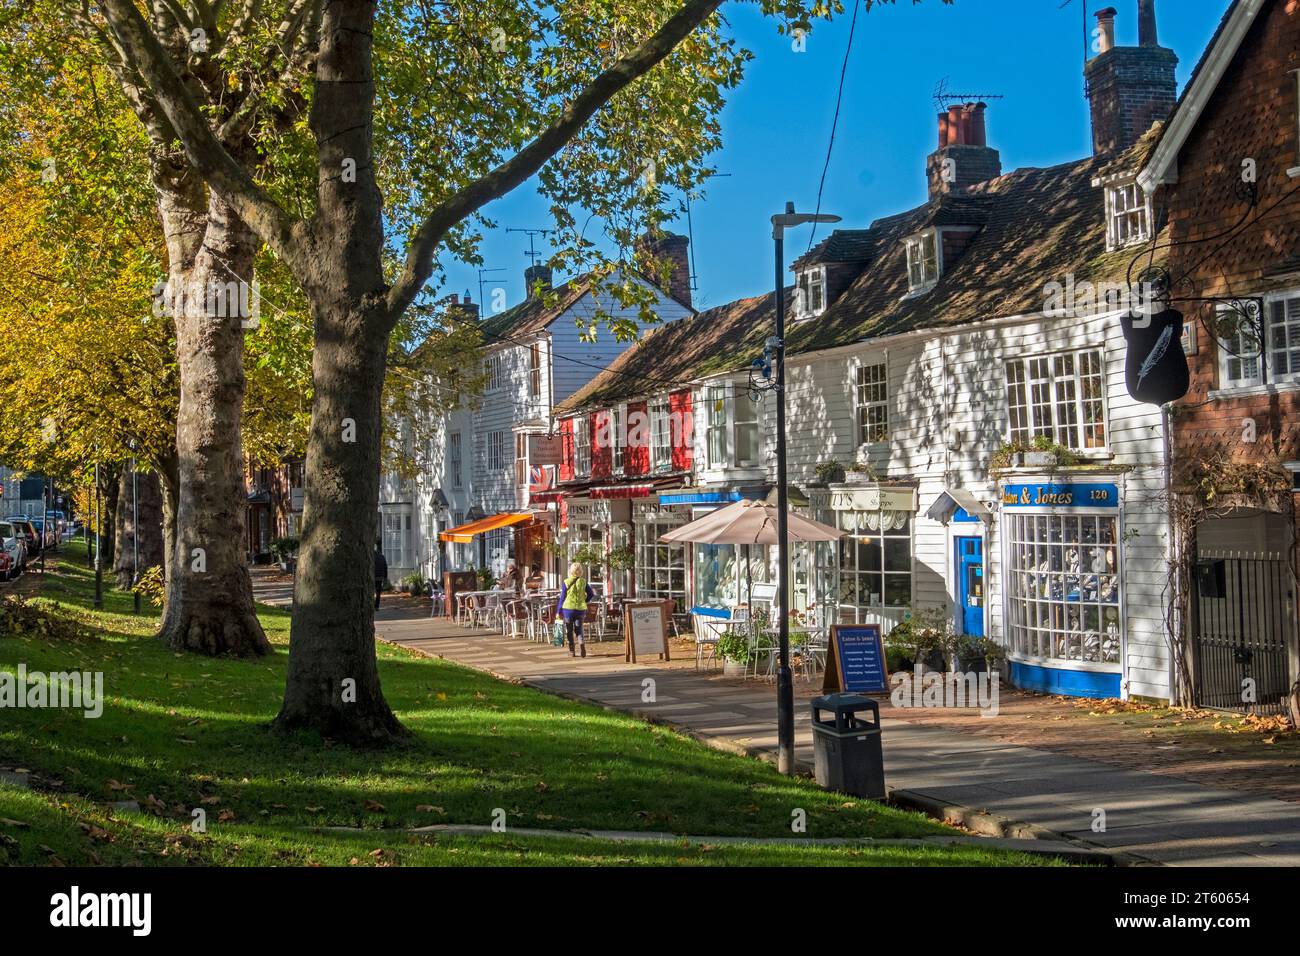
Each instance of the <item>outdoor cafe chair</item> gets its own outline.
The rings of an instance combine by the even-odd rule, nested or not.
[[[532,630],[531,611],[526,600],[516,600],[506,603],[503,619],[509,637],[513,638],[520,637],[530,638]]]

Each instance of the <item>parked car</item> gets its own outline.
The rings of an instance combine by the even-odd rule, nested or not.
[[[20,536],[21,532],[10,521],[0,521],[0,545],[12,561],[6,575],[6,580],[15,577],[25,569],[26,565],[27,554],[24,539]]]
[[[5,519],[16,529],[19,535],[24,541],[28,555],[33,556],[37,555],[44,547],[43,531],[35,525],[34,521],[40,519],[32,519],[23,515],[12,515]]]
[[[42,542],[41,549],[58,547],[58,537],[56,529],[57,523],[53,520],[33,516],[30,520]]]

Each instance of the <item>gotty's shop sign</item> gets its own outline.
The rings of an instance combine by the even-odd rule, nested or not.
[[[1119,488],[1113,483],[1060,484],[1056,483],[1025,483],[1005,485],[1001,504],[1005,508],[1117,508],[1119,504]]]

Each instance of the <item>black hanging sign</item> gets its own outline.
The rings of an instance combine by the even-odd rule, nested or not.
[[[1173,309],[1167,309],[1153,316],[1133,311],[1120,319],[1127,344],[1125,375],[1128,392],[1137,401],[1158,405],[1174,401],[1186,394],[1190,383],[1188,366],[1182,343],[1184,320],[1182,313]]]

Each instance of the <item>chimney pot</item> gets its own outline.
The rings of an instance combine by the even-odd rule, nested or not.
[[[1155,0],[1138,0],[1138,15],[1139,45],[1144,47],[1151,46],[1158,46],[1157,27],[1155,9]]]
[[[968,123],[969,145],[978,146],[987,146],[987,136],[985,116],[986,103],[981,102],[969,104]]]
[[[539,285],[541,293],[548,291],[552,288],[553,276],[552,269],[545,265],[531,265],[525,271],[525,283],[528,299],[537,297]]]
[[[1115,46],[1115,19],[1117,12],[1114,7],[1107,7],[1095,13],[1098,24],[1098,34],[1097,51],[1098,55],[1108,52]]]

